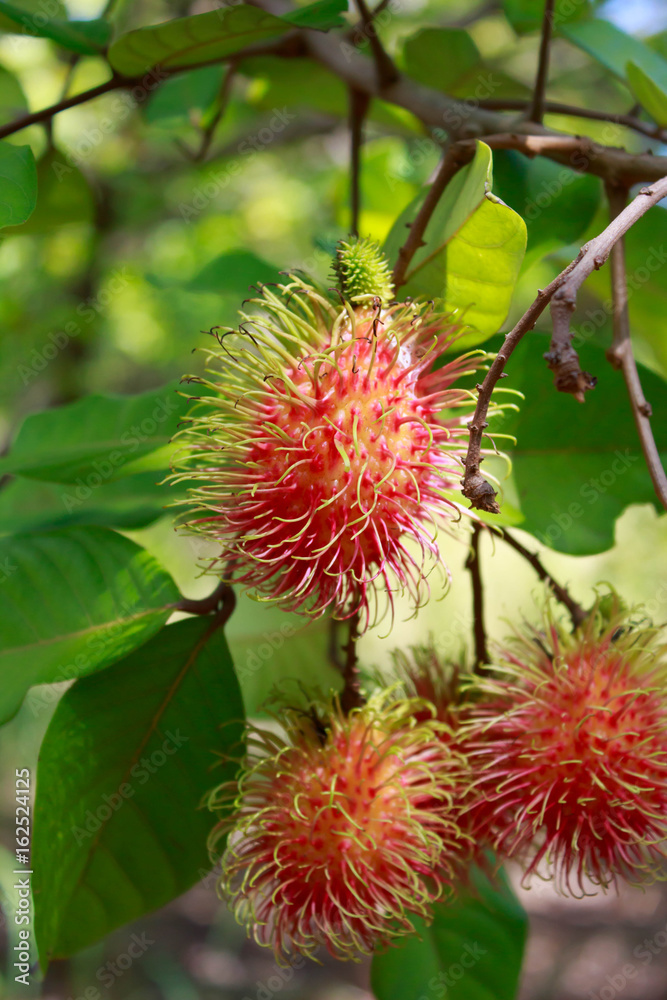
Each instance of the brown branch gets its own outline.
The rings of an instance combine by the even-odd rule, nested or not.
[[[479,106],[477,101],[456,100],[441,92],[421,85],[402,75],[392,86],[383,89],[378,86],[373,62],[360,54],[341,47],[336,36],[313,31],[303,34],[307,52],[344,82],[408,110],[425,125],[446,130],[452,139],[479,137],[505,132],[507,124],[503,114]],[[624,150],[599,144],[587,138],[574,138],[569,148],[549,147],[534,151],[573,169],[629,184],[656,180],[667,174],[667,157],[629,153]],[[527,121],[514,124],[513,134],[518,136],[522,134],[566,138],[561,134]],[[284,5],[277,0],[266,0],[262,5],[278,13],[284,12]]]
[[[475,142],[463,144],[454,143],[444,155],[435,177],[415,218],[409,229],[408,237],[399,251],[398,256],[393,272],[393,282],[395,290],[406,283],[408,267],[415,253],[424,243],[423,237],[429,221],[447,185],[460,168],[471,160],[474,154]]]
[[[377,83],[381,90],[397,81],[400,74],[394,63],[385,50],[379,38],[373,21],[377,11],[371,12],[364,0],[355,0],[360,13],[361,21],[360,25],[361,35],[369,41],[377,74]]]
[[[235,608],[236,600],[235,594],[231,586],[226,581],[221,581],[212,593],[203,599],[195,599],[183,598],[172,606],[174,610],[188,613],[194,615],[206,615],[215,613],[223,617],[223,623],[227,621]]]
[[[538,577],[550,587],[556,599],[566,607],[571,617],[574,630],[589,616],[584,608],[574,600],[566,589],[556,581],[543,565],[538,556],[527,549],[513,536],[506,529],[502,529],[502,537],[505,542],[516,551],[532,566]]]
[[[530,121],[541,124],[544,112],[544,102],[548,73],[550,46],[553,23],[554,0],[546,0],[545,4],[542,27],[537,73],[529,115]]]
[[[360,188],[361,178],[361,150],[363,139],[363,130],[365,117],[371,100],[367,94],[354,88],[349,88],[349,119],[350,141],[350,194],[351,222],[350,231],[355,237],[359,237],[359,220],[361,204]]]
[[[613,340],[606,357],[614,367],[622,372],[628,392],[635,422],[646,462],[656,495],[667,510],[667,479],[651,427],[651,408],[644,395],[632,348],[628,304],[624,241],[622,237],[612,248],[610,259],[613,313]],[[607,184],[607,192],[612,220],[618,217],[625,208],[627,197],[627,189]]]
[[[358,629],[359,623],[359,615],[355,614],[349,621],[349,636],[347,644],[343,647],[346,655],[342,670],[344,685],[340,700],[342,710],[346,715],[353,709],[361,706],[363,702],[360,690],[360,678],[356,650],[356,645],[359,635]]]
[[[504,376],[504,368],[511,354],[525,334],[534,327],[535,323],[550,301],[554,329],[550,349],[545,357],[558,377],[573,379],[573,387],[579,386],[581,392],[591,376],[579,371],[578,358],[570,340],[569,318],[576,301],[576,293],[586,277],[605,262],[613,246],[648,209],[667,195],[667,176],[648,188],[643,188],[632,203],[597,237],[582,248],[577,256],[538,296],[505,339],[483,382],[477,385],[478,398],[473,417],[468,426],[470,431],[462,491],[472,507],[499,514],[500,508],[495,499],[496,493],[491,485],[480,472],[484,431],[488,425],[486,418],[493,390],[500,378]],[[573,365],[572,356],[577,360]]]
[[[470,501],[471,507],[481,509],[491,513],[500,513],[500,507],[495,499],[496,493],[492,486],[481,474],[480,467],[482,460],[482,441],[487,424],[486,417],[493,391],[500,378],[505,377],[504,368],[510,356],[522,338],[528,331],[533,329],[537,320],[564,279],[565,275],[576,265],[574,261],[544,289],[539,291],[538,296],[515,326],[507,335],[483,382],[477,385],[478,399],[472,420],[468,425],[470,431],[468,448],[465,463],[462,493]]]
[[[624,126],[648,137],[663,142],[667,142],[667,129],[644,122],[630,113],[615,113],[582,108],[559,102],[545,100],[543,104],[543,111],[547,114],[557,114],[591,120],[602,121]],[[487,110],[506,111],[527,111],[530,105],[526,100],[519,99],[488,98],[479,101],[479,106]]]
[[[551,303],[553,331],[549,352],[545,356],[550,368],[554,371],[554,383],[558,391],[570,393],[582,403],[585,392],[595,385],[595,380],[580,368],[578,354],[572,346],[570,328],[570,317],[575,308],[578,290],[593,271],[599,269],[606,261],[615,245],[635,222],[667,194],[667,176],[648,187],[641,189],[638,195],[623,211],[618,214],[604,231],[583,248],[576,263],[554,294]]]
[[[471,577],[472,590],[473,630],[475,656],[474,661],[474,669],[477,674],[484,674],[483,666],[490,662],[489,658],[484,620],[484,599],[480,557],[480,538],[483,527],[479,522],[474,522],[470,549],[464,567],[469,570]]]

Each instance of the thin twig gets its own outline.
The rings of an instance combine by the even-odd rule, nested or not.
[[[400,75],[398,70],[392,60],[386,52],[380,40],[373,22],[376,12],[371,12],[364,0],[356,0],[361,19],[361,33],[363,37],[368,39],[371,49],[376,68],[378,85],[381,90],[396,82]]]
[[[537,71],[529,117],[531,121],[541,124],[543,118],[545,93],[548,75],[550,45],[553,25],[554,0],[546,0],[544,11]]]
[[[360,191],[361,185],[361,150],[363,139],[363,130],[365,117],[371,100],[367,94],[354,88],[349,88],[349,122],[351,151],[350,156],[350,178],[351,232],[355,237],[359,237],[359,222],[361,203]]]
[[[565,587],[559,584],[543,565],[538,556],[527,549],[506,529],[502,529],[501,536],[505,542],[522,556],[532,567],[540,579],[550,587],[556,599],[566,607],[572,620],[573,628],[577,628],[589,616],[584,608],[573,599]]]
[[[397,260],[393,272],[393,282],[395,291],[408,281],[407,270],[414,255],[424,243],[423,239],[427,226],[448,183],[461,168],[473,158],[475,142],[463,144],[453,143],[444,156],[433,181],[414,220],[410,225],[407,239],[399,251]]]
[[[616,113],[582,108],[559,102],[544,100],[543,105],[543,113],[550,114],[557,114],[591,120],[608,122],[626,127],[646,136],[663,142],[667,142],[667,129],[644,122],[630,113]],[[521,99],[490,98],[479,101],[479,106],[488,110],[505,111],[527,111],[531,103]]]
[[[344,648],[346,656],[342,671],[344,685],[340,700],[342,710],[346,715],[353,709],[359,707],[363,704],[360,688],[360,677],[356,651],[356,645],[359,635],[359,615],[355,614],[349,621],[349,636],[348,641]]]
[[[192,157],[193,162],[203,162],[206,158],[215,134],[216,129],[224,115],[228,105],[233,82],[237,69],[237,62],[231,61],[223,78],[217,101],[217,107],[211,119],[202,131],[200,147]]]
[[[626,384],[639,437],[646,462],[656,495],[667,510],[667,479],[653,433],[650,420],[652,410],[644,395],[632,348],[628,303],[624,240],[621,238],[612,249],[610,259],[613,312],[613,342],[606,355],[613,367],[621,370]],[[628,192],[625,188],[608,184],[607,189],[611,218],[615,220],[624,209]]]
[[[667,176],[648,187],[641,189],[637,196],[609,225],[601,234],[586,245],[576,263],[553,296],[551,307],[553,331],[549,352],[545,356],[550,367],[554,372],[554,384],[559,391],[572,394],[578,401],[583,402],[585,392],[594,386],[595,380],[580,368],[578,354],[572,346],[570,328],[570,317],[575,308],[578,290],[593,271],[598,269],[607,261],[612,249],[634,223],[667,194]]]
[[[475,657],[474,668],[476,673],[480,674],[484,673],[483,666],[489,663],[487,640],[484,619],[484,598],[480,556],[480,538],[483,527],[479,522],[474,522],[470,549],[464,567],[469,570],[471,576],[472,590],[473,630]]]
[[[613,246],[640,217],[667,194],[667,176],[649,187],[642,189],[632,203],[597,237],[583,247],[576,258],[544,289],[539,291],[537,298],[506,337],[483,382],[477,385],[478,399],[472,420],[468,425],[470,431],[462,491],[472,507],[499,514],[500,508],[495,499],[496,492],[480,471],[482,443],[491,396],[510,356],[525,334],[534,327],[537,320],[550,301],[552,302],[553,335],[549,352],[545,356],[557,377],[573,379],[573,386],[580,386],[580,392],[586,383],[590,383],[591,376],[579,371],[578,357],[570,342],[569,317],[575,306],[577,291],[585,279],[605,262]]]
[[[206,615],[214,613],[221,614],[226,613],[225,621],[230,617],[235,607],[236,599],[232,588],[226,581],[221,581],[210,595],[202,599],[195,599],[183,598],[172,607],[176,611],[180,611],[195,615]]]

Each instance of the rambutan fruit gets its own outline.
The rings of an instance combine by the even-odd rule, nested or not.
[[[469,433],[459,409],[472,407],[472,394],[455,383],[476,370],[477,358],[469,354],[443,363],[443,353],[455,343],[458,332],[451,319],[424,303],[382,305],[380,296],[355,296],[355,303],[330,299],[298,276],[285,285],[263,288],[238,327],[213,330],[220,348],[209,355],[211,379],[198,379],[209,393],[197,402],[182,433],[174,480],[196,480],[189,492],[187,526],[219,542],[222,552],[209,568],[288,609],[316,615],[328,610],[340,618],[362,613],[365,626],[378,618],[377,584],[385,584],[393,609],[393,589],[407,590],[417,607],[424,600],[428,571],[440,562],[435,527],[460,518],[460,479]],[[359,284],[358,269],[347,278]]]
[[[468,752],[476,777],[473,786],[477,835],[493,842],[500,856],[516,858],[526,864],[526,874],[554,876],[561,891],[584,892],[590,883],[605,887],[620,876],[637,883],[655,875],[664,859],[662,842],[667,836],[667,703],[665,645],[647,622],[633,619],[631,613],[613,612],[600,600],[585,623],[571,635],[557,623],[549,610],[544,628],[519,633],[498,658],[498,678],[480,681],[483,698],[474,708],[474,725]]]
[[[339,959],[353,959],[413,929],[408,917],[415,914],[429,919],[430,907],[449,883],[461,833],[451,815],[452,790],[459,775],[459,759],[438,738],[435,721],[416,723],[412,702],[393,702],[391,692],[381,692],[345,717],[336,703],[317,709],[317,725],[304,724],[304,714],[292,711],[281,717],[286,736],[250,728],[247,738],[248,755],[238,786],[223,785],[210,798],[211,809],[227,809],[230,798],[235,802],[231,814],[224,814],[209,843],[214,852],[220,839],[229,832],[220,886],[236,916],[260,944],[272,947],[279,961],[292,950],[314,958],[320,946]]]

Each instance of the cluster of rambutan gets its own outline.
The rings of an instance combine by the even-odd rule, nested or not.
[[[585,624],[571,635],[547,613],[544,627],[516,635],[482,679],[441,663],[432,649],[396,654],[398,682],[346,716],[335,699],[279,715],[283,733],[249,729],[247,757],[238,786],[224,785],[211,796],[210,807],[225,811],[210,841],[213,849],[228,834],[222,885],[236,915],[260,943],[273,946],[279,959],[293,949],[311,956],[322,946],[338,958],[353,958],[412,930],[410,915],[429,917],[434,901],[453,895],[471,865],[516,860],[530,873],[554,877],[563,890],[583,893],[621,877],[640,882],[657,873],[664,858],[661,843],[667,836],[667,663],[653,628],[617,614],[607,621],[598,604]]]
[[[215,790],[208,803],[220,818],[211,838],[211,851],[222,853],[222,886],[238,918],[258,940],[283,957],[291,948],[312,956],[323,946],[338,958],[353,958],[412,930],[411,916],[429,917],[434,903],[454,892],[472,864],[490,856],[518,859],[531,872],[552,873],[566,890],[610,883],[617,875],[639,880],[660,866],[667,829],[667,699],[661,649],[651,629],[597,603],[584,625],[569,635],[549,612],[542,627],[515,637],[480,678],[441,663],[432,649],[397,655],[394,683],[344,712],[338,697],[314,698],[306,709],[282,708],[273,729],[248,728],[239,781]],[[424,599],[428,564],[440,562],[435,527],[450,524],[464,512],[459,488],[468,431],[465,420],[475,397],[460,379],[475,372],[479,356],[446,357],[461,331],[429,303],[393,302],[388,266],[377,249],[366,241],[340,246],[336,266],[340,286],[334,294],[294,275],[283,285],[265,286],[237,328],[213,329],[219,347],[209,355],[215,379],[198,379],[208,393],[196,405],[185,429],[176,479],[191,480],[189,525],[221,545],[212,569],[291,610],[350,619],[364,628],[376,618],[378,585],[407,590],[416,606]]]

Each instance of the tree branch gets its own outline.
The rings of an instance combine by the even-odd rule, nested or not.
[[[356,645],[359,635],[358,629],[359,623],[359,615],[355,614],[349,621],[349,636],[348,641],[344,648],[346,656],[342,671],[344,685],[340,701],[342,711],[347,714],[353,709],[361,706],[363,702],[360,690],[360,678],[356,650]]]
[[[507,121],[502,114],[480,107],[479,103],[453,99],[439,91],[425,87],[403,76],[390,86],[382,88],[378,84],[372,62],[360,54],[342,49],[336,37],[312,31],[304,33],[305,46],[310,55],[345,82],[408,110],[425,125],[446,130],[452,139],[479,137],[506,132]],[[578,171],[585,172],[631,185],[640,181],[654,181],[667,174],[667,157],[632,153],[599,144],[585,137],[573,137],[566,148],[545,146],[534,151]],[[527,121],[514,124],[513,135],[518,137],[522,134],[564,139],[563,135]],[[265,5],[277,13],[284,11],[283,5],[275,0]]]
[[[554,0],[546,0],[544,11],[537,71],[529,117],[532,122],[541,124],[543,118],[545,93],[548,75],[549,55],[553,21]]]
[[[554,383],[558,391],[570,393],[579,401],[583,402],[585,392],[596,384],[594,378],[581,370],[577,353],[572,346],[570,328],[570,317],[575,308],[578,290],[593,271],[598,269],[607,261],[612,249],[634,223],[667,194],[667,177],[663,177],[651,186],[642,189],[632,203],[619,213],[602,234],[589,242],[582,250],[575,264],[554,294],[551,303],[553,331],[550,349],[545,356],[549,366],[554,372]]]
[[[359,220],[361,204],[360,190],[361,178],[361,150],[363,139],[363,127],[370,100],[367,94],[354,88],[348,88],[349,102],[350,158],[350,180],[351,232],[355,237],[359,237]]]
[[[361,35],[369,40],[376,68],[378,85],[381,89],[394,83],[399,77],[399,72],[382,45],[373,22],[378,11],[371,12],[364,0],[356,0],[361,19]]]
[[[630,113],[617,113],[581,108],[559,102],[544,100],[543,105],[543,113],[552,114],[557,114],[591,120],[602,121],[624,126],[648,137],[663,142],[667,142],[667,129],[644,122]],[[480,101],[479,106],[488,110],[505,111],[526,111],[530,106],[529,102],[519,99],[488,98]]]
[[[667,479],[651,427],[651,408],[644,395],[632,348],[628,304],[624,241],[622,237],[613,247],[610,258],[613,312],[613,342],[606,355],[613,367],[621,370],[627,388],[642,449],[656,494],[663,506],[667,509]],[[624,211],[627,198],[627,189],[606,185],[612,221]]]
[[[478,398],[472,420],[468,425],[470,430],[462,492],[473,507],[493,513],[500,513],[494,488],[481,474],[482,443],[491,396],[499,379],[505,375],[504,368],[511,354],[525,334],[534,327],[535,323],[550,301],[552,302],[553,335],[549,352],[545,356],[551,369],[556,371],[556,387],[564,391],[578,390],[583,394],[584,387],[591,387],[591,376],[579,370],[578,356],[571,344],[569,329],[569,317],[574,308],[578,289],[593,270],[603,265],[615,244],[646,211],[667,195],[667,176],[648,188],[643,188],[632,203],[597,237],[582,248],[577,257],[544,289],[539,291],[538,296],[505,339],[483,382],[477,385]],[[566,378],[571,389],[563,389]],[[557,384],[560,376],[562,384]]]
[[[462,491],[472,507],[495,513],[500,512],[493,486],[481,475],[482,441],[487,422],[486,418],[493,391],[499,379],[505,375],[504,368],[511,354],[525,334],[534,327],[535,323],[550,301],[552,302],[553,335],[549,351],[545,356],[551,369],[556,371],[556,387],[564,391],[582,392],[593,385],[591,376],[579,370],[578,356],[571,344],[569,329],[569,318],[576,301],[576,293],[586,277],[605,262],[613,246],[636,221],[653,205],[667,195],[667,176],[649,188],[642,189],[633,202],[597,237],[582,248],[577,257],[544,289],[539,291],[538,296],[505,339],[483,382],[477,385],[478,398],[472,421],[468,424],[470,431]]]
[[[176,611],[180,611],[195,615],[206,615],[215,613],[223,616],[223,623],[227,621],[235,608],[236,600],[235,594],[231,586],[222,580],[208,597],[201,599],[195,599],[183,598],[172,607]]]
[[[484,599],[480,557],[480,538],[483,527],[479,522],[474,522],[471,545],[465,564],[471,575],[472,591],[473,623],[473,629],[475,656],[474,667],[476,673],[484,674],[483,666],[489,663],[489,659],[484,618]]]
[[[545,568],[537,555],[527,549],[505,529],[502,529],[502,537],[505,542],[522,556],[532,567],[540,579],[550,587],[556,599],[566,607],[571,617],[574,630],[589,616],[582,606],[572,598],[566,588],[557,583],[551,574]]]
[[[393,282],[395,291],[407,281],[407,269],[415,253],[424,243],[423,239],[426,228],[448,183],[461,167],[470,161],[474,154],[475,142],[463,145],[456,143],[451,146],[443,157],[441,164],[411,227],[406,241],[399,251],[397,260],[393,272]]]

